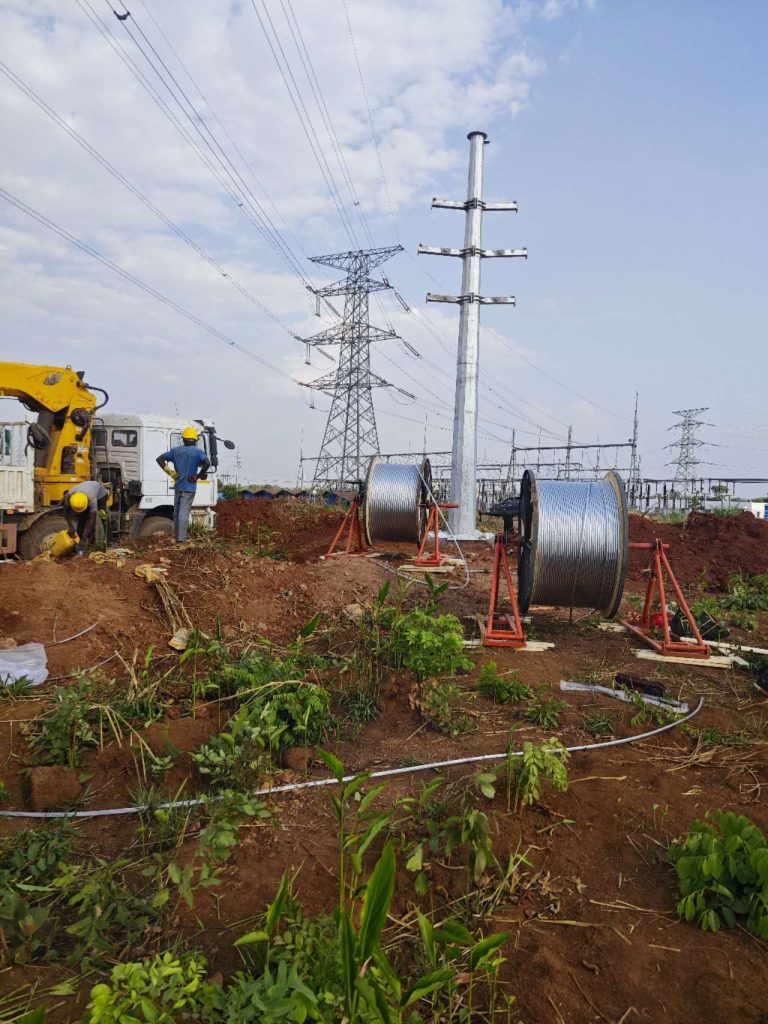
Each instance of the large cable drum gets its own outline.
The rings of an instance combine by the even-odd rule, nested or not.
[[[431,488],[431,468],[428,458],[419,463],[400,463],[388,462],[375,455],[371,461],[366,479],[363,521],[366,540],[370,546],[382,541],[420,543],[426,527],[427,509],[426,504]]]
[[[522,478],[520,518],[521,543],[518,570],[518,592],[520,608],[525,613],[532,604],[592,608],[609,618],[615,615],[620,605],[627,573],[629,536],[627,503],[623,482],[617,473],[609,471],[601,481],[537,481],[532,470],[527,470]]]

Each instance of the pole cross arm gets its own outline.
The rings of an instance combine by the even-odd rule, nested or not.
[[[431,293],[427,293],[426,298],[426,302],[443,302],[461,304],[468,303],[491,304],[507,304],[516,305],[516,298],[513,296],[497,296],[493,297],[481,296],[472,293],[464,295],[442,295]]]
[[[528,249],[484,249],[477,246],[472,246],[465,248],[431,246],[419,244],[417,248],[417,254],[440,255],[460,257],[471,256],[478,256],[484,258],[509,257],[519,257],[528,259]]]
[[[440,208],[462,210],[477,209],[489,211],[505,212],[518,212],[518,202],[501,202],[495,203],[476,198],[468,199],[464,201],[457,201],[441,199],[435,197],[432,201],[432,208]]]

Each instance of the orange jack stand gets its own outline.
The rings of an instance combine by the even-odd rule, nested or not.
[[[356,496],[347,512],[342,523],[333,540],[326,554],[326,558],[336,555],[363,555],[367,553],[367,548],[363,538],[359,513],[360,509],[360,499]],[[347,535],[344,550],[335,550],[346,530]]]
[[[488,616],[481,628],[483,646],[496,647],[523,648],[526,643],[516,595],[511,576],[504,533],[498,533],[495,538],[494,561],[492,576],[490,602]],[[499,612],[499,586],[502,573],[506,582],[508,595],[512,608],[512,615],[507,615]]]
[[[670,546],[657,539],[653,542],[633,542],[628,545],[632,549],[652,551],[651,562],[651,574],[648,584],[643,612],[638,620],[622,619],[622,624],[660,654],[681,657],[705,658],[709,656],[709,650],[702,638],[697,625],[673,572],[666,553]],[[680,607],[688,622],[695,642],[687,643],[673,640],[670,628],[664,579],[665,570]],[[651,621],[651,609],[657,589],[662,621],[663,637],[660,641],[650,635]]]
[[[445,559],[440,550],[439,527],[439,518],[440,510],[459,507],[454,504],[442,504],[431,504],[425,532],[420,546],[418,555],[412,564],[420,567],[439,568]],[[425,556],[424,552],[431,532],[434,532],[435,544],[434,552]]]

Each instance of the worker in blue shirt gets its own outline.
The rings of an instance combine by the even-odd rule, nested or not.
[[[182,432],[182,444],[157,457],[157,463],[174,481],[174,526],[176,543],[184,543],[187,539],[189,518],[196,490],[198,480],[205,480],[211,464],[204,451],[197,446],[199,433],[195,427],[187,427]]]

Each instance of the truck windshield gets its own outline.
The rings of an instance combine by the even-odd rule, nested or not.
[[[180,432],[174,432],[171,433],[170,449],[174,448],[182,445],[184,443]],[[208,455],[207,435],[201,433],[198,438],[197,447],[201,448]]]

